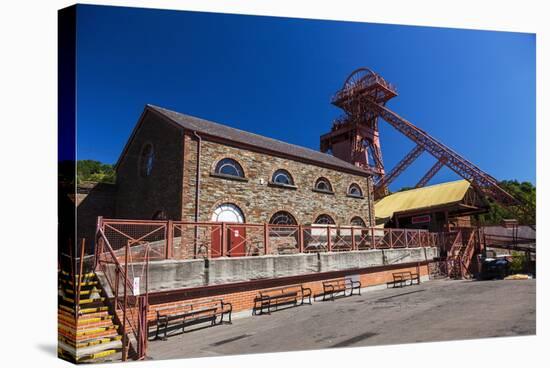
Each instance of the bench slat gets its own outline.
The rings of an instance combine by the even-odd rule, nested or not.
[[[272,307],[278,308],[278,306],[288,304],[300,305],[304,304],[304,300],[308,297],[308,304],[311,304],[311,289],[302,287],[304,285],[291,285],[287,286],[258,291],[258,295],[254,301],[253,314],[264,313],[264,308],[267,308],[267,312],[270,313]]]
[[[220,316],[219,324],[223,323],[223,316],[228,315],[228,323],[231,323],[231,319],[232,307],[231,303],[224,302],[223,299],[209,299],[192,303],[186,302],[185,304],[160,307],[156,309],[157,316],[156,325],[156,334],[155,339],[158,339],[161,328],[164,328],[164,340],[166,339],[169,326],[180,325],[185,333],[185,326],[187,326],[210,321],[211,325],[215,325],[217,317]]]
[[[349,296],[353,295],[354,290],[358,290],[360,296],[360,289],[361,285],[360,281],[348,277],[338,279],[326,280],[322,282],[323,286],[323,300],[326,300],[328,294],[330,296],[330,300],[335,300],[335,294],[343,292],[344,296],[348,296],[345,291],[350,290]]]

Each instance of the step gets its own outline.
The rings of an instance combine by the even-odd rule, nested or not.
[[[122,343],[120,339],[118,340],[113,340],[99,344],[89,346],[75,349],[74,347],[61,341],[58,342],[59,347],[64,351],[68,353],[78,361],[85,359],[94,359],[109,355],[117,351],[122,348]]]
[[[79,311],[79,315],[88,314],[93,313],[106,312],[110,311],[108,306],[99,306],[97,307],[92,307],[80,308]],[[59,305],[58,307],[65,311],[72,313],[74,313],[74,307],[67,306],[63,305]]]
[[[104,302],[106,298],[104,297],[100,297],[98,298],[80,299],[79,301],[79,305],[82,304],[89,304],[97,302]],[[75,303],[75,300],[73,298],[65,297],[67,296],[62,296],[62,299],[66,302],[73,304]]]
[[[76,331],[76,337],[82,336],[86,336],[108,331],[113,330],[117,330],[118,326],[111,323],[107,325],[103,326],[86,328],[79,328],[75,331],[75,329],[73,326],[69,326],[58,322],[58,331],[61,330],[66,332],[70,335],[75,335]]]
[[[64,328],[68,330],[77,331],[82,331],[94,328],[100,328],[113,326],[114,324],[111,318],[101,319],[97,321],[85,322],[81,322],[79,319],[75,324],[75,320],[70,320],[58,319],[58,326]]]
[[[80,285],[83,286],[95,286],[99,285],[99,281],[87,281],[85,282],[81,282]],[[62,279],[59,280],[64,284],[74,286],[74,282],[70,280]]]
[[[108,350],[88,356],[84,356],[78,360],[78,362],[89,363],[101,363],[115,361],[121,361],[122,359],[121,353],[122,348]]]
[[[113,338],[118,335],[117,330],[113,328],[102,330],[95,332],[88,331],[87,334],[82,335],[76,335],[75,337],[74,331],[68,331],[58,327],[58,335],[64,337],[66,341],[74,342],[75,346],[77,344],[89,342],[98,339],[109,338]]]
[[[83,319],[96,318],[110,318],[112,317],[108,310],[104,310],[104,311],[93,312],[80,314],[78,317],[79,320]],[[70,311],[63,309],[58,309],[58,318],[61,319],[70,320],[74,321],[75,319],[74,311],[71,309]]]
[[[84,278],[88,277],[94,277],[95,275],[94,271],[89,273],[84,273],[83,276]],[[62,275],[70,277],[70,273],[63,270],[61,270],[61,273]],[[77,278],[78,278],[79,274],[75,274],[74,277]]]
[[[106,314],[108,315],[103,316],[93,317],[88,317],[88,315],[86,315],[80,316],[77,320],[78,325],[84,325],[101,322],[108,321],[112,321],[113,317],[113,316]]]
[[[78,343],[77,346],[78,349],[96,345],[110,343],[108,342],[115,341],[119,341],[123,338],[122,337],[121,335],[116,335],[116,336],[109,338],[101,338],[86,342]]]
[[[93,292],[100,294],[102,290],[95,287],[91,288],[93,289],[88,289],[82,290],[80,291],[80,295],[88,295]],[[64,289],[62,290],[68,294],[74,294],[74,290],[72,289]]]
[[[81,347],[85,347],[122,339],[122,336],[117,333],[111,333],[107,334],[104,334],[104,336],[89,337],[85,336],[84,337],[80,337],[76,340],[68,336],[61,334],[58,335],[58,341],[61,341],[68,345],[73,346]]]

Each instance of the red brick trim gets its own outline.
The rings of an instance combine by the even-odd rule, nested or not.
[[[177,301],[200,298],[209,296],[218,296],[231,293],[262,289],[297,283],[311,282],[328,279],[342,277],[349,275],[362,274],[368,274],[412,267],[427,266],[429,262],[424,260],[423,262],[413,262],[381,266],[316,273],[276,278],[224,284],[195,287],[175,290],[149,293],[149,301],[150,305],[167,303],[173,301]]]

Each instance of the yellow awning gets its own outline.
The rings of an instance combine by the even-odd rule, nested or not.
[[[470,187],[470,183],[465,180],[460,180],[449,182],[395,193],[387,196],[375,203],[375,217],[378,219],[388,219],[392,217],[395,212],[400,212],[404,211],[421,209],[455,203],[461,201]]]

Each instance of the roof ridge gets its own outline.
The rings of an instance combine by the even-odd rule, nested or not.
[[[311,148],[288,142],[275,138],[244,130],[237,128],[211,120],[209,120],[199,117],[187,114],[182,113],[172,110],[168,109],[158,106],[147,104],[149,106],[155,109],[159,109],[171,112],[186,117],[194,119],[203,121],[208,123],[215,124],[235,130],[241,132],[263,138],[265,138],[282,143],[287,145],[291,145],[302,149],[306,149],[311,151],[317,153],[329,156],[341,161],[347,164],[351,164],[350,163],[332,155],[319,151],[315,150]]]
[[[216,126],[222,129],[228,129],[247,138],[256,138],[259,140],[267,140],[273,143],[286,146],[285,148],[294,148],[298,150],[306,151],[312,155],[323,156],[318,158],[306,157],[302,157],[298,154],[281,150],[281,152],[294,157],[299,157],[303,159],[307,159],[328,165],[331,165],[331,162],[325,162],[324,159],[332,161],[332,165],[334,165],[363,174],[372,175],[372,173],[341,159],[330,154],[292,143],[287,142],[274,138],[232,127],[224,124],[198,117],[182,113],[162,107],[151,104],[146,104],[147,107],[165,116],[185,128],[193,130],[197,128],[186,127],[183,121],[174,121],[174,116],[169,116],[173,114],[178,118],[191,121],[187,123],[193,123],[198,124],[202,123]],[[203,127],[202,133],[225,138],[229,138],[208,131],[207,127]],[[262,146],[249,142],[240,142],[249,144],[253,146]],[[272,152],[278,150],[271,148]],[[270,149],[268,146],[262,148]]]

